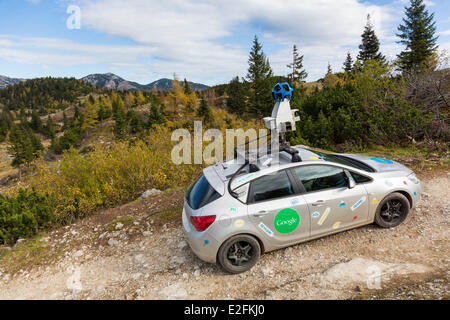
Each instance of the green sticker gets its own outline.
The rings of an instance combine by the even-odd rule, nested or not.
[[[280,211],[279,211],[274,220],[274,226],[276,230],[280,233],[285,234],[292,232],[297,228],[300,222],[300,218],[296,210],[295,210],[291,208],[286,208]]]

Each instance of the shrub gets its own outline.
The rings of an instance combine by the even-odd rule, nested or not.
[[[94,151],[87,154],[83,154],[72,148],[65,152],[59,162],[51,164],[43,163],[36,163],[38,174],[31,178],[31,183],[35,186],[36,190],[54,195],[57,203],[56,212],[59,223],[63,224],[73,221],[73,219],[93,213],[100,207],[110,207],[134,199],[141,193],[147,189],[152,188],[162,189],[189,184],[201,172],[201,167],[193,165],[175,165],[171,160],[171,154],[172,144],[168,138],[170,134],[167,129],[155,128],[145,142],[140,140],[130,143],[122,141],[113,143],[109,146],[97,146]]]
[[[18,239],[35,235],[40,230],[48,226],[54,221],[53,204],[49,196],[40,194],[34,190],[19,189],[18,193],[12,196],[6,196],[0,195],[0,241],[4,243],[13,243]]]

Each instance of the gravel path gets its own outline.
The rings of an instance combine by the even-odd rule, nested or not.
[[[450,273],[450,172],[442,172],[433,176],[422,177],[423,187],[423,197],[421,202],[402,225],[393,229],[383,229],[371,225],[348,231],[263,255],[255,267],[246,273],[238,275],[228,275],[216,266],[203,262],[194,256],[184,240],[180,220],[165,222],[153,214],[164,208],[176,208],[181,204],[183,193],[162,194],[118,208],[113,209],[52,232],[44,240],[49,250],[67,249],[52,263],[42,266],[32,266],[10,275],[7,268],[0,269],[0,299],[350,299],[406,299],[448,299],[450,295],[449,277]],[[126,220],[116,220],[131,217]]]

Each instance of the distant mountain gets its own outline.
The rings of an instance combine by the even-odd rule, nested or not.
[[[25,79],[14,78],[10,78],[5,76],[0,75],[0,89],[2,89],[10,85],[16,84],[20,82],[25,81]]]
[[[172,87],[172,80],[167,78],[163,78],[158,80],[157,80],[145,86],[150,90],[155,86],[159,90],[169,91]],[[199,83],[195,83],[188,81],[189,87],[190,85],[191,90],[196,91],[201,91],[206,89],[210,87],[209,86]]]
[[[165,78],[160,79],[148,84],[144,85],[134,82],[126,80],[112,73],[107,73],[103,74],[91,74],[80,79],[93,85],[110,89],[123,90],[136,90],[147,91],[152,90],[155,85],[157,90],[162,90],[167,91],[172,88],[172,80]],[[198,83],[188,82],[190,86],[192,91],[200,91],[209,88],[209,86],[202,84]]]

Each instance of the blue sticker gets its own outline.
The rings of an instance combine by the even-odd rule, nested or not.
[[[204,240],[204,245],[207,245],[209,242],[209,240]]]
[[[385,183],[387,186],[392,187],[393,185],[393,183],[391,181],[387,180],[386,179]]]
[[[299,200],[298,199],[294,199],[291,201],[291,205],[295,205],[299,203]]]
[[[313,218],[316,218],[320,216],[320,213],[318,212],[313,212],[312,215]]]
[[[414,196],[418,195],[416,194],[418,193],[414,192]]]
[[[340,201],[342,202],[339,204],[339,207],[343,207],[347,205],[346,204],[344,201]]]
[[[353,211],[359,207],[366,199],[366,197],[364,196],[354,204],[351,208],[352,212]]]
[[[376,158],[372,157],[374,158],[370,158],[370,160],[380,163],[385,164],[393,164],[393,161],[386,159],[380,158]]]

